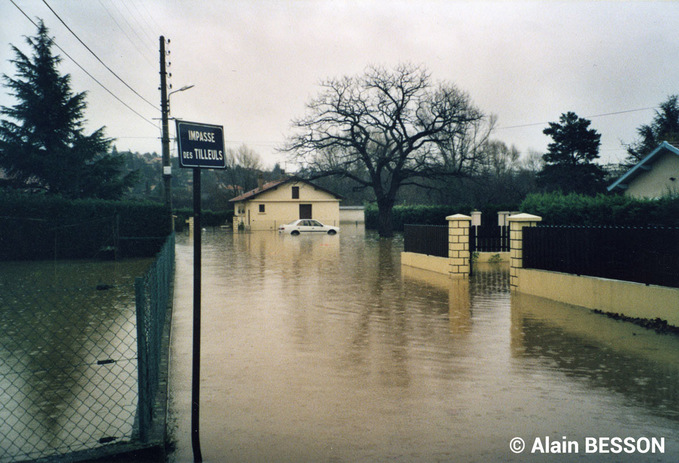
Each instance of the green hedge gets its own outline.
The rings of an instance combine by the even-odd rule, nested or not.
[[[69,200],[58,197],[38,194],[22,194],[0,190],[0,260],[27,260],[99,258],[111,253],[116,244],[119,257],[153,256],[161,247],[166,237],[171,231],[171,221],[166,209],[160,204],[126,201],[84,200]]]
[[[636,199],[618,195],[608,195],[588,196],[573,194],[547,193],[549,194],[534,194],[528,195],[521,205],[519,211],[537,215],[543,218],[542,224],[553,225],[594,225],[629,226],[662,226],[675,227],[679,226],[679,198],[667,198],[656,200],[648,200]]]
[[[218,227],[224,225],[232,225],[233,221],[234,211],[232,210],[215,212],[211,210],[201,210],[201,227]],[[183,208],[174,211],[175,219],[175,230],[179,232],[183,231],[187,225],[186,224],[186,220],[193,216],[193,209],[189,208]]]
[[[490,216],[494,222],[497,220],[496,216],[498,211],[513,211],[517,210],[518,205],[488,205],[476,209],[469,205],[458,205],[454,206],[446,205],[436,205],[432,206],[418,205],[412,206],[395,206],[393,209],[393,225],[394,231],[403,231],[403,224],[447,225],[446,217],[458,213],[469,215],[474,210],[478,210],[482,212],[482,220],[485,222]],[[378,229],[378,208],[375,204],[366,206],[365,211],[365,220],[366,228],[371,229]]]

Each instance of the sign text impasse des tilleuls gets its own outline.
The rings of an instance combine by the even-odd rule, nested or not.
[[[176,125],[180,167],[192,168],[222,169],[226,168],[226,160],[224,146],[223,126],[221,126],[176,120]]]
[[[180,168],[193,168],[194,269],[193,273],[194,281],[193,337],[192,374],[192,396],[191,431],[194,462],[202,462],[202,454],[200,449],[199,428],[200,391],[201,311],[201,245],[201,214],[201,169],[226,169],[226,160],[224,147],[223,126],[182,121],[176,120],[176,126]]]

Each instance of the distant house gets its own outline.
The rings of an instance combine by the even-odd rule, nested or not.
[[[655,199],[670,195],[679,195],[679,149],[664,141],[662,144],[608,187],[608,191],[623,190],[626,196],[640,198]]]
[[[328,225],[339,226],[340,217],[339,206],[342,197],[310,182],[296,177],[291,177],[284,179],[263,184],[257,188],[234,198],[230,200],[234,205],[234,229],[242,228],[250,230],[276,230],[280,225],[288,223],[298,219],[312,218]]]

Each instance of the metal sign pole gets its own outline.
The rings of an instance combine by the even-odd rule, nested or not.
[[[200,390],[201,309],[201,211],[201,169],[226,169],[226,163],[223,130],[222,126],[192,122],[176,120],[179,163],[181,168],[193,168],[194,263],[193,342],[192,391],[191,434],[194,462],[198,463],[202,462],[199,434]]]
[[[192,381],[192,412],[191,417],[192,445],[195,463],[203,462],[200,445],[199,432],[200,394],[200,386],[201,314],[201,234],[201,169],[196,166],[193,170],[194,247],[194,278],[193,321],[193,358]]]

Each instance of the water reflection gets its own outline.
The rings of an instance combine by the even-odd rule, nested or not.
[[[676,354],[679,347],[679,338],[669,335],[660,335],[628,323],[612,320],[587,310],[527,295],[516,294],[513,298],[513,329],[512,348],[514,356],[529,360],[525,365],[526,369],[540,369],[549,368],[560,371],[568,377],[585,383],[588,388],[622,395],[628,403],[645,406],[655,414],[674,419],[679,418],[679,358]]]
[[[385,240],[360,228],[343,228],[338,237],[293,237],[267,233],[212,233],[204,235],[203,276],[202,440],[204,457],[209,461],[551,461],[543,456],[515,455],[508,448],[510,438],[546,436],[581,438],[590,435],[662,435],[668,438],[668,452],[656,461],[676,461],[679,424],[677,400],[670,388],[679,351],[676,341],[654,347],[651,334],[640,337],[639,351],[648,350],[658,363],[641,368],[645,357],[630,353],[628,341],[608,344],[605,353],[587,348],[621,336],[602,324],[584,336],[561,325],[594,327],[593,318],[582,322],[566,309],[509,295],[507,266],[497,265],[478,266],[472,279],[455,280],[400,265],[401,239]],[[178,462],[191,461],[189,422],[191,299],[190,281],[192,248],[189,241],[177,241],[177,280],[173,331],[172,400],[178,447],[172,458]],[[604,458],[595,461],[636,461],[624,458]]]
[[[122,263],[108,262],[5,262],[0,264],[0,400],[2,407],[0,461],[11,461],[96,447],[102,437],[117,440],[130,438],[136,410],[136,336],[133,279],[148,267],[149,260],[135,260]],[[97,290],[97,285],[106,285],[106,290]]]

